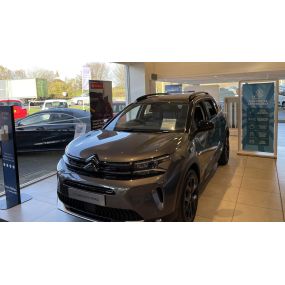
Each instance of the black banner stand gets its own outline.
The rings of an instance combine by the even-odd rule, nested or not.
[[[20,188],[17,156],[16,145],[15,133],[14,112],[12,106],[0,106],[0,127],[1,145],[2,155],[3,173],[4,179],[5,197],[0,199],[0,210],[5,210],[13,207],[32,199],[31,196],[20,192]]]

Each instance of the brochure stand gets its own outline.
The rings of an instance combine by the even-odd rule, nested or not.
[[[255,81],[243,81],[239,82],[240,98],[240,105],[238,119],[238,154],[273,158],[277,158],[277,133],[278,123],[278,92],[279,88],[277,80],[259,80]]]
[[[21,194],[20,191],[19,179],[18,164],[16,148],[15,135],[14,112],[12,106],[0,106],[0,127],[1,145],[2,155],[3,173],[4,179],[5,197],[1,198],[0,203],[0,209],[3,210],[11,208],[18,205],[31,199],[31,196],[25,194]]]

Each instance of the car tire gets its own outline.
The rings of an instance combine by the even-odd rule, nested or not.
[[[282,102],[282,108],[285,109],[285,102]]]
[[[228,164],[229,158],[230,147],[229,142],[229,134],[227,134],[225,139],[222,152],[218,162],[219,165],[224,165]]]
[[[195,218],[197,210],[198,204],[199,185],[199,181],[198,176],[195,170],[191,169],[190,169],[184,181],[182,188],[182,192],[180,198],[179,205],[178,203],[177,213],[175,221],[180,222],[193,222]]]

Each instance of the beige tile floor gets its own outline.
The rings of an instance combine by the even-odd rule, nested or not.
[[[240,222],[267,222],[272,221],[279,222],[284,221],[285,197],[285,148],[279,147],[280,152],[277,160],[266,158],[241,156],[237,155],[237,136],[230,136],[231,151],[229,164],[218,168],[216,172],[200,196],[197,214],[195,221],[199,222],[222,221],[231,222],[229,221]]]

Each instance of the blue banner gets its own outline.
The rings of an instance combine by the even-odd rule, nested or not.
[[[18,165],[16,150],[15,137],[15,130],[13,110],[13,106],[0,106],[0,124],[1,128],[0,132],[1,136],[2,160],[3,167],[4,185],[6,197],[6,204],[8,208],[15,206],[21,203],[20,188],[19,184]]]
[[[170,93],[182,93],[182,84],[178,84],[174,85],[165,85],[165,92]]]
[[[246,151],[254,151],[270,153],[274,153],[274,115],[275,111],[274,88],[274,83],[256,83],[254,84],[244,84],[242,88],[242,136],[242,149]]]

